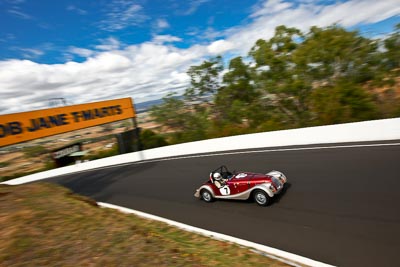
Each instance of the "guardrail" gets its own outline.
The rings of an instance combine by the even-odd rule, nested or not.
[[[6,184],[15,185],[67,174],[109,166],[140,161],[196,154],[234,150],[277,147],[299,145],[326,144],[339,143],[358,142],[400,140],[400,118],[389,119],[323,126],[277,131],[236,136],[212,139],[168,146],[130,153],[92,161],[33,174],[4,182]]]

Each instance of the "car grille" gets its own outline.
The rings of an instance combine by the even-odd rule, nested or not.
[[[279,179],[275,177],[272,177],[272,181],[274,185],[278,190],[281,186],[282,185]]]

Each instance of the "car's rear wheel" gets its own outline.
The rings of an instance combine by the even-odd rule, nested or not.
[[[264,191],[260,190],[256,190],[255,192],[254,190],[253,196],[254,200],[258,205],[263,206],[267,206],[270,202],[270,197]]]
[[[211,202],[213,201],[213,197],[210,191],[206,189],[202,189],[201,192],[201,198],[206,202]]]

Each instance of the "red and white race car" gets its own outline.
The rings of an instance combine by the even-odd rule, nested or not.
[[[232,173],[224,166],[222,166],[210,173],[209,180],[197,189],[194,196],[202,199],[206,202],[211,202],[215,199],[223,199],[246,200],[252,197],[258,205],[267,206],[273,197],[282,191],[287,180],[286,176],[282,173],[278,171],[272,171],[266,174],[247,172],[238,172]]]

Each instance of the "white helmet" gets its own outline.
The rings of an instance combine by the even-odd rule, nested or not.
[[[221,174],[219,173],[214,173],[213,176],[214,179],[219,180],[222,178]]]

